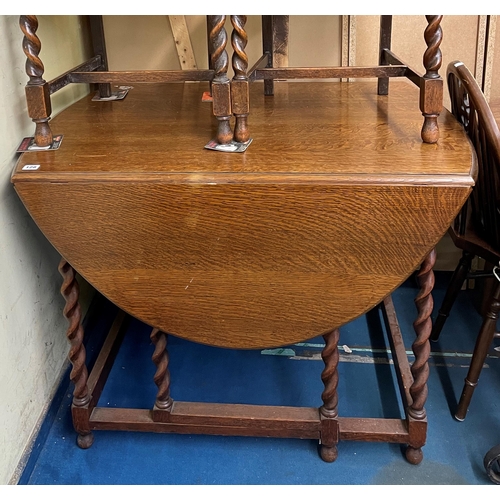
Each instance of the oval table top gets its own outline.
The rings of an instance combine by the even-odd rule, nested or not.
[[[376,82],[276,82],[274,96],[263,96],[262,83],[251,84],[249,127],[253,142],[245,153],[219,153],[202,148],[215,135],[216,120],[211,114],[211,103],[201,102],[207,83],[136,85],[123,101],[93,102],[89,96],[70,106],[51,121],[52,132],[64,135],[60,150],[22,153],[11,180],[32,217],[56,249],[91,284],[121,308],[154,327],[191,340],[217,346],[245,348],[272,347],[302,341],[330,331],[373,308],[408,277],[441,238],[467,198],[474,183],[475,155],[463,129],[445,109],[439,119],[440,139],[437,144],[423,144],[420,137],[422,118],[418,108],[418,89],[408,82],[391,80],[389,96],[376,95]],[[37,170],[22,170],[27,165],[40,165]]]

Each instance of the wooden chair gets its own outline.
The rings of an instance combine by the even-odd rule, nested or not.
[[[477,155],[479,169],[476,184],[470,197],[450,228],[449,233],[456,247],[462,250],[463,254],[454,273],[433,327],[431,340],[437,340],[465,278],[495,277],[492,289],[487,298],[487,305],[483,323],[477,338],[470,366],[455,416],[456,420],[464,420],[485,359],[493,338],[500,336],[495,333],[497,320],[500,308],[500,274],[498,270],[500,256],[500,133],[490,108],[479,86],[466,66],[460,62],[451,62],[447,70],[447,79],[451,100],[452,112],[465,129],[472,142]],[[475,255],[483,258],[492,272],[471,273],[471,262]]]

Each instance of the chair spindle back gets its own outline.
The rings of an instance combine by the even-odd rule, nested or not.
[[[458,61],[448,64],[447,79],[451,101],[452,113],[465,129],[475,149],[478,162],[478,172],[476,184],[468,201],[455,221],[455,230],[462,235],[466,232],[467,218],[471,217],[474,230],[489,244],[496,249],[500,249],[500,133],[496,122],[489,106],[476,80],[464,64]]]

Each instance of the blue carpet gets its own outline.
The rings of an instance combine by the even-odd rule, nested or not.
[[[23,474],[20,484],[97,485],[135,484],[186,485],[266,485],[485,484],[490,484],[482,464],[484,454],[493,446],[500,443],[500,413],[497,395],[500,384],[500,361],[492,348],[465,422],[458,422],[452,416],[458,400],[481,319],[473,307],[469,292],[461,292],[439,342],[431,344],[429,396],[426,406],[429,424],[423,462],[416,467],[407,463],[400,445],[341,441],[337,461],[329,465],[319,458],[317,442],[308,440],[161,434],[109,431],[95,431],[95,443],[87,450],[78,449],[71,421],[70,408],[72,387],[67,388],[45,426],[48,430],[36,445],[37,453]],[[251,351],[220,349],[196,344],[169,336],[171,395],[175,400],[320,407],[323,388],[320,377],[323,366],[320,356],[322,337],[278,350]],[[339,412],[340,416],[401,418],[402,410],[397,391],[394,369],[390,361],[379,312],[374,311],[341,328],[341,361],[339,365]],[[156,368],[151,361],[153,347],[149,339],[150,328],[134,319],[129,328],[98,406],[151,408],[157,389],[152,380]],[[417,312],[413,301],[417,291],[411,278],[393,296],[406,347],[410,349],[415,336],[412,327]],[[98,318],[86,323],[89,357],[94,358],[100,340],[112,321],[116,307],[103,301]],[[437,309],[441,302],[448,274],[437,281],[434,295]]]

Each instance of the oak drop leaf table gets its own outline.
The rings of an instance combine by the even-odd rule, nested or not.
[[[432,299],[434,248],[469,195],[475,179],[475,155],[461,127],[446,109],[439,117],[440,139],[435,145],[421,142],[421,114],[414,104],[419,91],[406,82],[393,81],[389,95],[377,96],[375,81],[337,83],[276,82],[274,97],[264,96],[261,83],[250,84],[252,145],[242,154],[210,151],[201,147],[218,127],[209,104],[202,102],[202,94],[209,89],[207,82],[135,85],[123,102],[92,102],[91,95],[70,106],[51,121],[53,132],[65,135],[59,151],[23,152],[12,176],[13,185],[34,220],[63,258],[61,263],[72,368],[71,378],[75,385],[72,413],[80,447],[90,447],[95,429],[139,431],[294,437],[320,440],[323,460],[335,461],[338,442],[344,439],[406,443],[408,461],[420,463],[427,427],[425,408]],[[266,348],[287,345],[321,335],[325,338],[322,407],[306,408],[200,403],[171,400],[166,333],[209,345],[232,348]],[[384,307],[406,415],[405,419],[351,418],[338,415],[338,328],[381,303]],[[150,409],[99,408],[98,400],[117,351],[129,314],[151,326],[158,394]],[[91,374],[87,373],[75,271],[121,309]],[[417,313],[414,363],[409,366],[390,295],[417,268],[422,289],[416,299]]]

